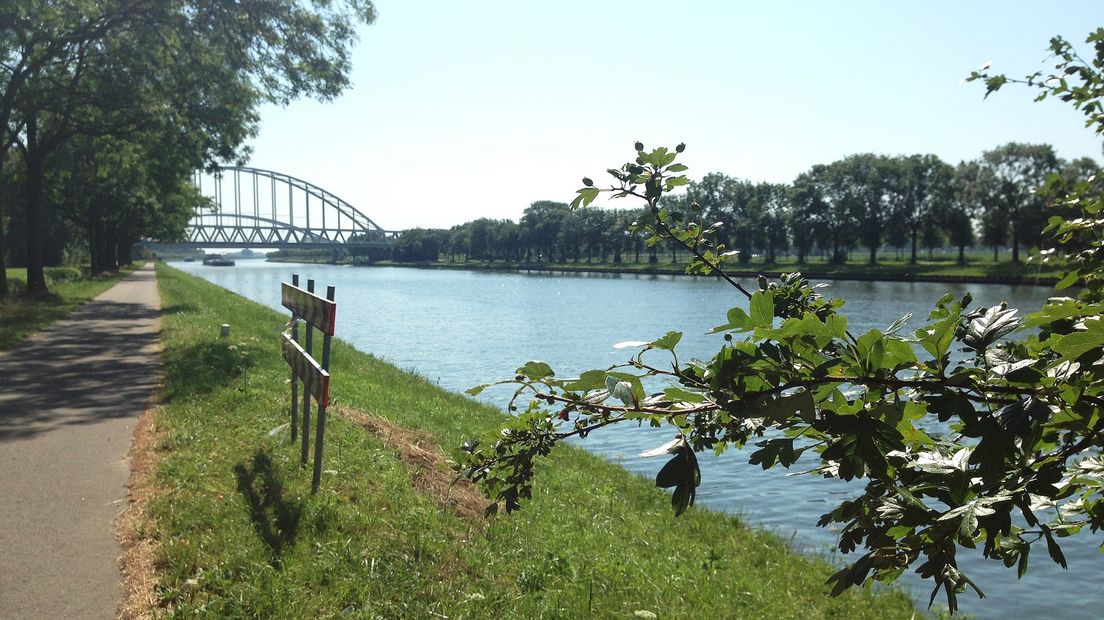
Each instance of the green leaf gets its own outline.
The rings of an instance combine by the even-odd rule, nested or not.
[[[590,187],[585,187],[578,190],[577,191],[578,196],[571,202],[570,207],[573,210],[587,206],[596,199],[600,191],[598,188]]]
[[[715,327],[708,333],[717,333],[727,331],[749,331],[754,328],[753,322],[748,314],[742,308],[734,307],[728,310],[727,316],[729,323]]]
[[[846,338],[847,330],[847,317],[837,314],[833,314],[825,319],[825,323],[829,330],[831,331],[835,338],[842,339]]]
[[[599,370],[589,370],[582,373],[579,378],[564,385],[563,388],[569,391],[588,391],[598,389],[605,387],[606,377],[605,371]]]
[[[547,363],[539,361],[530,361],[516,370],[516,374],[521,375],[531,380],[540,380],[554,376],[554,371]]]
[[[1059,545],[1054,539],[1053,535],[1049,528],[1045,526],[1040,526],[1045,536],[1049,554],[1053,561],[1060,565],[1064,569],[1068,569],[1067,563],[1063,553]]]
[[[967,326],[967,332],[962,343],[982,353],[993,342],[1017,329],[1020,324],[1016,309],[1008,308],[1002,304],[988,308],[982,314],[971,319]]]
[[[756,417],[762,417],[773,423],[783,423],[796,418],[811,422],[815,415],[815,405],[812,393],[804,390],[790,395],[765,399],[759,402],[753,414]]]
[[[683,172],[689,169],[688,167],[682,164],[673,164],[667,168],[667,171],[673,173]]]
[[[1076,284],[1080,279],[1080,272],[1076,269],[1074,269],[1065,274],[1065,276],[1055,284],[1055,290],[1063,290]]]
[[[650,343],[652,347],[667,350],[673,350],[682,338],[682,332],[674,331],[669,331],[662,337]]]
[[[752,295],[750,302],[750,316],[752,325],[757,328],[771,328],[774,316],[774,307],[773,294],[769,291],[758,291]]]
[[[883,361],[884,366],[890,368],[897,368],[901,366],[914,366],[918,361],[914,350],[909,344],[896,338],[887,338],[882,341],[884,346],[885,355]]]
[[[690,391],[679,387],[668,387],[663,390],[664,395],[669,399],[673,401],[679,401],[697,404],[705,401],[705,397],[702,393]]]
[[[1086,330],[1074,332],[1061,337],[1053,346],[1053,350],[1061,355],[1063,359],[1074,360],[1094,349],[1104,346],[1104,319],[1100,320],[1085,321]]]

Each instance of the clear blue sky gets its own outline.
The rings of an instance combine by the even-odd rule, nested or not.
[[[599,179],[605,169],[630,159],[635,139],[649,146],[688,144],[684,159],[692,179],[714,171],[754,181],[788,182],[811,166],[862,151],[889,154],[934,153],[953,164],[1010,141],[1051,143],[1063,158],[1101,157],[1101,141],[1084,127],[1081,115],[1061,102],[1032,103],[1034,92],[1010,87],[983,101],[984,86],[961,80],[985,61],[1015,77],[1046,68],[1048,38],[1057,34],[1082,45],[1086,34],[1104,23],[1104,1],[1034,2],[896,2],[588,1],[376,0],[379,20],[363,29],[353,59],[353,87],[334,102],[299,101],[286,108],[266,107],[250,164],[298,176],[338,194],[386,228],[447,227],[480,217],[518,219],[528,203],[543,199],[570,201],[583,175]]]

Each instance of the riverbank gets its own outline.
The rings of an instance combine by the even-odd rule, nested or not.
[[[677,520],[671,513],[668,496],[644,479],[574,448],[557,449],[539,471],[533,499],[517,514],[483,519],[479,496],[453,481],[441,463],[464,439],[497,427],[503,414],[337,342],[333,350],[333,417],[328,425],[326,461],[320,494],[309,496],[310,473],[298,467],[298,451],[286,438],[287,372],[278,350],[279,334],[286,317],[199,280],[158,265],[164,312],[165,403],[155,411],[157,459],[147,519],[134,526],[156,549],[156,603],[184,616],[200,611],[215,616],[314,617],[343,614],[392,617],[542,617],[651,617],[671,617],[854,618],[913,617],[913,604],[902,592],[859,590],[831,600],[822,582],[834,571],[827,563],[792,553],[779,537],[750,530],[732,517],[694,508]],[[232,325],[231,339],[218,339],[218,324]]]
[[[989,262],[983,261],[962,265],[950,262],[921,262],[915,266],[904,262],[887,262],[875,265],[860,263],[831,264],[826,262],[753,264],[749,265],[729,264],[727,270],[730,275],[739,278],[754,278],[760,275],[776,279],[783,273],[799,271],[812,280],[897,281],[903,282],[982,283],[1043,286],[1052,287],[1059,280],[1061,271],[1053,266],[1042,267],[1036,263]],[[606,263],[592,262],[539,263],[519,261],[477,261],[453,262],[444,261],[411,263],[387,260],[368,263],[345,260],[337,263],[365,266],[395,266],[428,269],[443,269],[485,271],[515,271],[686,276],[686,263]],[[308,257],[269,258],[270,262],[319,263],[334,264],[332,260]]]

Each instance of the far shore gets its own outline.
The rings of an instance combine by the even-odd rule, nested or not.
[[[833,265],[825,264],[764,265],[761,270],[743,266],[730,266],[729,275],[739,278],[754,278],[762,275],[768,278],[777,278],[784,273],[799,271],[812,280],[831,280],[997,284],[1053,287],[1060,279],[1051,268],[1040,273],[1038,265],[1005,263],[974,266],[970,265],[960,266],[953,263],[911,265],[892,263],[871,266],[854,264]],[[307,257],[268,257],[269,262],[343,264],[367,267],[405,267],[409,268],[481,271],[569,273],[627,275],[668,275],[688,277],[720,277],[685,274],[685,263],[544,263],[495,261],[439,262],[414,262],[382,261],[370,262],[344,261]]]

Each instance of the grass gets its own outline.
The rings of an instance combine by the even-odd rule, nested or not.
[[[31,297],[24,295],[26,283],[26,270],[17,268],[6,269],[6,273],[11,293],[8,298],[0,298],[0,351],[9,349],[29,336],[50,324],[66,316],[78,307],[94,298],[115,284],[119,278],[133,269],[125,269],[119,274],[89,278],[84,276],[78,267],[55,267],[44,270],[50,295]]]
[[[310,469],[302,469],[284,428],[289,404],[288,370],[279,355],[278,338],[286,317],[159,263],[166,376],[164,401],[156,413],[158,465],[154,482],[156,492],[139,532],[156,542],[157,604],[174,617],[264,618],[381,617],[632,618],[641,610],[664,618],[910,618],[916,613],[908,596],[893,590],[856,590],[831,599],[823,582],[835,570],[824,561],[795,554],[782,539],[744,527],[737,518],[697,509],[673,518],[667,495],[646,480],[574,448],[558,448],[541,467],[532,501],[516,514],[485,519],[468,514],[427,491],[412,460],[405,460],[392,435],[406,432],[425,440],[411,454],[450,451],[467,437],[495,428],[503,418],[501,412],[435,386],[338,341],[333,345],[332,392],[337,403],[328,422],[325,469],[319,494],[310,496]],[[352,422],[356,415],[379,416],[391,430],[372,432]],[[219,323],[232,324],[230,340],[217,339]]]

